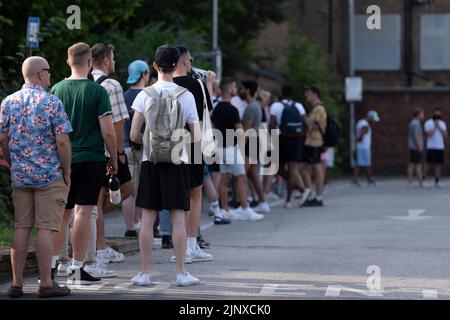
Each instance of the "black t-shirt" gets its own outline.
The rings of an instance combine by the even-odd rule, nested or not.
[[[199,82],[195,79],[189,76],[183,76],[179,77],[172,78],[176,84],[185,88],[189,90],[193,95],[195,99],[199,120],[202,121],[203,117],[204,101],[203,93]],[[208,109],[210,112],[213,108],[210,96],[205,83],[203,82],[207,103]]]
[[[240,119],[238,109],[228,102],[219,102],[213,111],[211,119],[214,125],[214,127],[220,131],[224,140],[223,143],[218,142],[220,146],[229,146],[237,144],[237,140],[235,137],[233,144],[229,143],[227,145],[225,144],[226,140],[226,130],[229,129],[235,130],[235,125],[240,123]]]

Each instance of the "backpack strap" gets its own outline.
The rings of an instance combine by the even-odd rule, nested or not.
[[[150,86],[143,89],[150,97],[161,97],[161,93],[156,90],[153,86]]]
[[[177,87],[171,95],[173,99],[179,99],[177,98],[185,92],[188,91],[187,89],[181,86],[177,86]]]
[[[98,78],[95,82],[98,84],[100,84],[104,81],[111,78],[111,77],[106,75],[102,75],[102,76]]]

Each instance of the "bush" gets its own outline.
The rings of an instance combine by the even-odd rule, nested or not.
[[[14,219],[14,209],[11,196],[12,191],[11,188],[11,182],[9,170],[3,169],[5,168],[0,168],[0,224],[11,224]]]
[[[321,93],[321,98],[327,109],[333,116],[342,128],[344,127],[346,111],[345,106],[340,104],[343,100],[342,92],[342,88],[336,88],[331,65],[329,58],[319,47],[308,38],[302,36],[298,36],[292,38],[287,50],[287,60],[284,72],[285,76],[285,84],[291,85],[294,89],[294,98],[300,101],[305,101],[304,92],[306,86],[316,85],[320,87]],[[336,148],[336,152],[335,163],[335,169],[330,172],[336,174],[344,169],[345,141],[343,134],[345,130],[342,130],[340,140]],[[305,108],[310,109],[312,108],[305,102]]]

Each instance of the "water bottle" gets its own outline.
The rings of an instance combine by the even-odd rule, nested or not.
[[[120,204],[121,200],[120,186],[120,182],[116,176],[112,175],[111,174],[109,181],[109,189],[110,199],[111,203],[116,205]]]

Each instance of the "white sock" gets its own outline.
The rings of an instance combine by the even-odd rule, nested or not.
[[[316,196],[316,198],[318,201],[322,201],[323,199],[323,195],[318,195],[320,196]]]
[[[191,251],[194,251],[196,249],[197,245],[197,241],[196,237],[188,237],[187,240],[187,249]]]
[[[213,201],[215,202],[211,202],[210,207],[213,209],[215,209],[219,207],[219,201]]]
[[[51,266],[52,270],[54,268],[56,268],[56,263],[59,257],[60,256],[52,256]]]
[[[74,259],[72,259],[72,265],[71,269],[79,269],[83,267],[83,261],[79,261]]]

